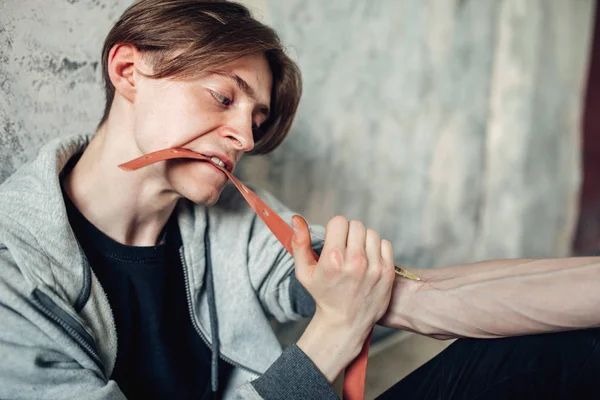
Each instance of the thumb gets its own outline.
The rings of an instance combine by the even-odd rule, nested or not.
[[[297,270],[302,269],[307,266],[312,266],[316,264],[317,260],[311,246],[311,241],[309,228],[307,222],[300,215],[295,215],[292,219],[292,224],[294,231],[292,242],[293,255],[296,265]]]

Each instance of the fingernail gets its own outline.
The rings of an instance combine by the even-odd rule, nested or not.
[[[298,232],[299,230],[299,225],[296,217],[293,217],[292,220],[292,227],[294,232]]]

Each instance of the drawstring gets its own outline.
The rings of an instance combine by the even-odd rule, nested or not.
[[[215,399],[219,388],[218,380],[219,364],[219,352],[218,321],[217,317],[215,296],[212,269],[212,265],[210,249],[209,230],[209,220],[208,209],[206,209],[206,225],[204,239],[206,271],[206,284],[208,299],[210,321],[211,321],[212,350],[211,367],[211,388]]]

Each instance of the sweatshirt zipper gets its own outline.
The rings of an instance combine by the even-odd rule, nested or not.
[[[104,371],[103,364],[101,360],[93,346],[89,344],[87,340],[74,328],[61,318],[58,316],[38,299],[37,296],[33,296],[34,302],[37,306],[45,315],[64,329],[92,358],[96,365],[98,366],[104,376]]]
[[[201,330],[199,325],[197,322],[193,311],[191,287],[190,287],[187,269],[187,265],[184,257],[183,250],[183,245],[179,251],[181,261],[184,273],[184,279],[186,287],[187,298],[188,302],[188,307],[192,323],[195,329],[203,341],[208,347],[212,349],[211,345]],[[243,369],[256,375],[259,376],[262,374],[242,365],[219,353],[218,356],[223,360],[236,367]]]

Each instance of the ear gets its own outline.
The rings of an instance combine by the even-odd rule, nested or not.
[[[133,103],[135,99],[136,89],[136,82],[137,74],[136,65],[142,62],[141,54],[137,48],[130,44],[120,43],[113,46],[109,52],[108,63],[108,73],[116,92],[129,101]]]

